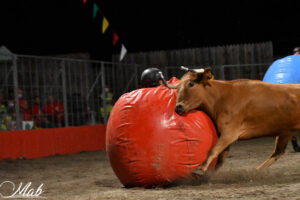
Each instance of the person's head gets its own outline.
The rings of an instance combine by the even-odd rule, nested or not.
[[[293,54],[296,55],[300,55],[300,47],[295,47],[293,50]]]
[[[159,73],[160,72],[162,72],[157,68],[149,68],[145,70],[144,70],[141,76],[141,87],[155,87],[163,84],[163,82]]]
[[[53,95],[49,95],[48,97],[48,101],[49,103],[53,103],[54,102],[54,98]]]
[[[110,92],[110,88],[107,84],[105,87],[105,92]]]
[[[18,98],[20,98],[18,99],[23,98],[23,90],[22,89],[18,89]]]
[[[35,96],[34,99],[34,103],[36,104],[40,104],[40,100],[39,96]]]
[[[14,105],[14,100],[9,100],[8,103],[8,107],[10,108],[14,108],[15,104]]]

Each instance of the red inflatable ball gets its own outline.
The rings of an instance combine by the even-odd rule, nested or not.
[[[180,117],[174,110],[177,96],[176,90],[168,88],[164,86],[159,87],[139,89],[123,95],[116,103],[112,111],[107,125],[106,140],[106,150],[112,167],[116,175],[125,187],[150,187],[167,184],[175,180],[187,177],[200,165],[205,161],[209,151],[214,145],[218,139],[214,125],[208,116],[204,113],[200,111],[194,111]],[[179,80],[171,79],[171,84]],[[214,167],[216,159],[211,166]]]

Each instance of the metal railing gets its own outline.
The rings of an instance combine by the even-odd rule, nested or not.
[[[65,58],[32,56],[24,55],[9,55],[1,57],[0,62],[0,100],[0,130],[9,130],[75,126],[106,123],[115,101],[124,93],[131,91],[140,87],[140,75],[147,67],[145,66],[88,60],[82,60]],[[211,66],[216,79],[230,80],[240,78],[260,79],[270,64],[233,65]],[[165,67],[161,69],[168,79],[174,76],[179,78],[184,74],[176,67]]]
[[[111,107],[121,94],[139,87],[138,75],[144,68],[133,65],[87,60],[70,59],[51,57],[43,57],[23,55],[7,55],[4,59],[0,60],[0,69],[2,73],[0,75],[0,98],[1,108],[0,113],[1,125],[0,129],[5,130],[10,130],[32,128],[46,128],[84,125],[102,123],[106,123]]]
[[[257,64],[250,64],[230,65],[226,65],[214,66],[213,69],[213,73],[217,79],[224,80],[243,79],[253,79],[262,80],[263,77],[265,73],[271,64],[272,63],[261,63]]]
[[[226,65],[221,65],[211,66],[213,75],[214,75],[215,79],[222,80],[244,79],[251,79],[262,80],[263,77],[265,73],[271,64],[272,63],[260,63],[256,64],[248,64]],[[166,77],[170,78],[173,76],[178,77],[180,78],[184,73],[184,71],[179,70],[179,67],[166,67],[162,69]],[[192,69],[203,68],[203,66],[187,66]]]

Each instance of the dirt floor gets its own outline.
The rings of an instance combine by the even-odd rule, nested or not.
[[[15,183],[17,188],[20,182],[26,183],[32,182],[31,188],[36,189],[42,182],[44,193],[40,196],[49,199],[70,199],[74,200],[79,199],[111,199],[118,200],[125,199],[142,200],[153,199],[157,200],[172,199],[253,199],[300,199],[300,153],[294,153],[291,144],[289,144],[285,154],[267,170],[263,172],[256,171],[255,168],[267,158],[272,153],[274,140],[272,137],[252,140],[237,142],[232,146],[229,157],[221,170],[207,182],[203,181],[197,181],[185,180],[168,187],[151,189],[136,188],[126,189],[122,186],[113,172],[104,151],[83,153],[73,155],[61,156],[56,156],[33,160],[20,160],[12,161],[10,160],[0,161],[0,184],[5,181],[11,181]],[[0,189],[0,193],[6,195],[11,194],[12,187],[8,184],[4,184]]]

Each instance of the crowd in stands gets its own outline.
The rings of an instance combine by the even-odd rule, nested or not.
[[[64,124],[64,107],[63,103],[59,102],[54,99],[53,95],[49,95],[46,103],[42,108],[41,103],[40,96],[35,96],[33,100],[32,106],[29,105],[28,101],[24,99],[23,90],[18,89],[18,98],[20,117],[22,122],[32,122],[33,126],[32,128],[45,128],[62,127]],[[13,91],[9,93],[6,99],[2,93],[0,93],[0,130],[4,131],[11,130],[16,130],[16,111],[15,100]]]
[[[40,96],[34,96],[29,103],[24,97],[22,89],[18,89],[18,93],[17,93],[19,116],[21,122],[31,124],[26,128],[22,127],[22,129],[52,128],[65,126],[64,105],[62,102],[57,101],[53,95],[48,95],[45,103],[42,103]],[[14,91],[10,91],[6,97],[0,91],[0,131],[5,131],[16,130],[16,125],[17,117],[16,112],[17,107],[15,102],[15,98]],[[68,126],[78,126],[87,124],[89,119],[88,112],[89,112],[80,94],[75,93],[67,98],[68,118]],[[106,98],[107,113],[108,117],[112,109],[113,105],[113,96],[107,87],[106,89]],[[104,123],[104,110],[102,106],[103,99],[100,95],[99,101],[101,107],[99,111],[100,117],[100,123]]]

